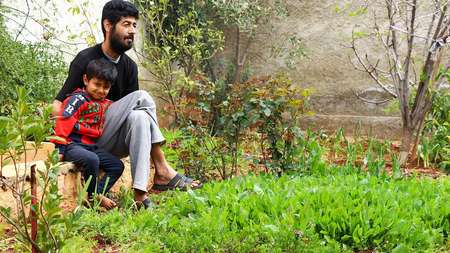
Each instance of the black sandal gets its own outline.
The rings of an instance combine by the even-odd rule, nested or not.
[[[139,211],[142,208],[147,209],[155,207],[155,204],[148,198],[144,199],[146,200],[140,201],[135,201],[136,206]]]
[[[163,185],[159,184],[153,184],[152,189],[152,190],[159,191],[175,190],[186,191],[189,189],[193,190],[198,189],[202,187],[202,183],[197,186],[191,186],[194,181],[193,179],[183,175],[178,174],[173,178],[168,182],[169,183]]]

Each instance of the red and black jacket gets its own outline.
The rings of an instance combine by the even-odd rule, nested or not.
[[[97,138],[101,137],[106,110],[112,102],[108,99],[100,100],[94,100],[86,93],[84,89],[78,89],[64,100],[60,114],[56,121],[55,134],[58,138],[51,141],[56,144],[60,154],[64,154],[66,145],[73,143],[94,144]]]

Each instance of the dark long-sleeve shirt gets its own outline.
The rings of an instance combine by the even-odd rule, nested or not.
[[[62,102],[68,96],[74,92],[78,88],[82,89],[84,87],[83,76],[86,72],[86,67],[91,60],[101,58],[110,59],[102,52],[101,44],[96,45],[85,49],[79,52],[70,65],[68,76],[63,86],[57,95],[55,99]],[[134,91],[139,90],[138,79],[138,69],[136,64],[130,57],[125,54],[121,54],[119,61],[115,65],[118,71],[118,76],[114,85],[113,84],[107,98],[113,101],[116,101]]]

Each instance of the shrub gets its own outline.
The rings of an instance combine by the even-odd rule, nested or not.
[[[297,139],[300,134],[298,123],[299,116],[305,113],[310,92],[309,90],[295,87],[285,75],[279,75],[272,77],[254,78],[244,83],[226,84],[220,81],[213,83],[198,75],[189,95],[183,105],[180,116],[182,124],[194,134],[192,138],[209,138],[200,136],[201,134],[216,138],[212,143],[216,143],[212,149],[222,154],[228,153],[230,159],[221,157],[220,161],[230,161],[230,174],[239,174],[239,160],[242,155],[242,143],[251,141],[252,136],[256,139],[262,157],[255,162],[265,164],[267,170],[279,173],[298,167],[298,156]],[[202,144],[202,148],[209,146]],[[256,136],[249,133],[258,133]]]
[[[450,163],[449,159],[450,155],[450,91],[446,89],[442,89],[435,92],[433,104],[431,111],[426,121],[422,140],[418,148],[419,156],[424,162],[425,167],[426,166],[430,165],[430,162],[435,164],[450,173]]]
[[[142,61],[142,65],[152,74],[154,80],[157,84],[156,89],[157,94],[170,106],[168,113],[172,114],[175,119],[175,123],[179,123],[178,118],[180,100],[184,98],[187,88],[182,81],[185,78],[190,78],[200,72],[204,72],[205,67],[208,63],[207,61],[218,51],[220,51],[223,45],[223,36],[222,32],[215,28],[212,23],[205,15],[204,5],[195,1],[160,1],[136,0],[135,3],[140,10],[144,26],[144,45],[142,55],[145,59]]]
[[[31,103],[27,102],[28,92],[21,86],[17,91],[18,100],[12,108],[9,116],[0,116],[0,157],[6,161],[2,166],[9,162],[15,171],[15,176],[10,180],[0,176],[2,187],[10,191],[15,200],[15,209],[7,207],[0,207],[0,215],[13,227],[16,234],[16,238],[24,247],[24,251],[30,251],[31,245],[35,245],[38,252],[44,252],[57,251],[62,247],[69,236],[77,218],[76,214],[64,214],[61,205],[63,198],[58,192],[59,156],[56,150],[50,155],[43,168],[35,168],[38,175],[34,184],[39,185],[39,197],[30,192],[30,188],[27,181],[26,170],[35,166],[29,162],[24,164],[25,170],[20,170],[20,155],[25,155],[26,162],[27,139],[31,138],[34,142],[33,150],[36,152],[48,137],[48,129],[52,125],[49,119],[51,114],[52,106],[43,107],[42,114],[36,113]],[[25,211],[29,208],[35,212],[35,219],[37,226],[37,237],[33,239],[29,224],[32,219]]]
[[[50,102],[54,97],[58,88],[61,86],[65,76],[66,67],[60,54],[52,52],[48,44],[44,43],[33,44],[26,44],[13,40],[6,30],[1,20],[0,21],[0,59],[0,115],[5,115],[11,112],[13,105],[17,99],[15,91],[17,86],[23,87],[29,91],[27,101],[38,104],[44,102]]]

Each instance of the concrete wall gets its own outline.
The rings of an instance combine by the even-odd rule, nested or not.
[[[252,56],[251,60],[253,69],[256,74],[265,75],[279,71],[286,71],[298,86],[314,88],[312,100],[313,109],[318,113],[325,114],[340,114],[374,116],[390,116],[398,114],[388,113],[384,110],[387,104],[376,105],[362,101],[356,97],[355,92],[365,91],[365,98],[376,98],[382,100],[389,97],[386,93],[381,91],[373,80],[367,74],[355,69],[351,61],[356,59],[350,47],[352,29],[370,31],[374,25],[374,14],[376,12],[378,25],[386,27],[387,23],[382,20],[386,12],[383,1],[377,0],[369,0],[370,5],[367,14],[356,16],[349,15],[359,6],[363,6],[366,1],[358,0],[319,0],[315,1],[307,0],[287,0],[289,16],[283,19],[273,21],[273,28],[267,27],[265,33],[260,33],[251,48]],[[286,35],[295,35],[301,38],[306,52],[306,57],[300,58],[294,69],[286,69],[283,57],[271,57],[269,47],[280,42],[280,38],[286,38]],[[425,35],[430,16],[423,16],[430,13],[432,9],[429,5],[431,1],[418,1],[421,5],[418,12],[417,34]],[[367,52],[375,58],[386,59],[384,50],[373,41],[367,40],[358,44],[359,48]],[[423,48],[421,44],[415,51],[415,62],[419,68],[423,59]],[[232,47],[234,39],[232,32],[227,38],[227,46]],[[416,42],[420,44],[425,42],[416,37]],[[345,6],[352,6],[347,10]]]
[[[353,50],[349,49],[352,30],[357,23],[364,23],[363,19],[359,17],[349,17],[347,13],[336,13],[336,6],[342,7],[346,4],[356,4],[360,1],[317,0],[319,1],[288,1],[289,16],[285,19],[275,23],[272,33],[267,39],[260,38],[261,44],[254,45],[254,52],[264,57],[252,58],[256,66],[255,73],[272,73],[280,70],[286,71],[296,84],[302,87],[313,88],[312,106],[317,113],[330,114],[375,115],[385,115],[383,107],[363,102],[355,97],[354,90],[363,90],[370,87],[375,87],[374,81],[366,74],[356,70],[349,60],[353,58]],[[267,51],[258,52],[258,48],[266,48],[287,34],[293,34],[301,38],[307,55],[300,59],[293,69],[284,68],[284,58],[270,58]]]

